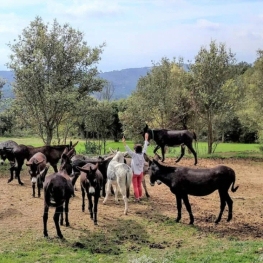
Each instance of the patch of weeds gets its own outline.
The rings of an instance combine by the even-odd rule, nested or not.
[[[169,262],[168,259],[159,259],[151,257],[146,255],[143,255],[138,257],[134,256],[127,262],[132,263],[167,263]]]

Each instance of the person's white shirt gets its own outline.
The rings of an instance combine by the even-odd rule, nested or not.
[[[131,166],[132,170],[135,175],[140,175],[143,171],[145,161],[144,157],[144,153],[146,153],[148,145],[148,141],[145,141],[144,144],[143,148],[142,153],[137,153],[131,150],[127,144],[125,147],[125,148],[128,153],[131,157],[132,158],[131,162]]]

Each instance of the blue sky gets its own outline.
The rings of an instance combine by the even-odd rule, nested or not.
[[[39,15],[45,23],[52,23],[55,18],[61,24],[68,23],[74,28],[84,32],[86,40],[89,46],[93,47],[107,42],[98,66],[99,70],[103,72],[128,68],[151,66],[153,61],[158,62],[163,57],[174,58],[184,57],[185,62],[189,61],[194,62],[195,57],[202,46],[208,47],[211,40],[223,43],[235,53],[238,61],[254,62],[257,56],[256,50],[263,49],[263,1],[249,0],[199,0],[92,0],[1,0],[0,19],[0,70],[9,70],[5,65],[11,52],[7,44],[17,38],[25,27]]]

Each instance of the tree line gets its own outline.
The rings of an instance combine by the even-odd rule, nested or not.
[[[142,130],[146,123],[152,128],[181,129],[195,130],[199,138],[208,142],[208,153],[212,153],[219,141],[248,142],[262,142],[262,114],[263,98],[261,94],[263,82],[263,50],[257,50],[257,60],[252,64],[241,62],[237,63],[235,55],[225,44],[212,40],[208,47],[202,46],[192,62],[187,63],[188,69],[184,69],[184,58],[170,59],[163,57],[158,63],[153,63],[151,69],[146,76],[140,78],[134,91],[127,99],[113,100],[114,87],[103,79],[99,78],[97,66],[106,43],[96,47],[88,46],[83,33],[74,29],[68,24],[61,25],[55,20],[50,24],[45,24],[41,17],[36,17],[9,46],[11,51],[10,59],[6,66],[14,71],[15,79],[13,86],[15,99],[1,100],[0,127],[1,134],[8,133],[13,134],[25,131],[38,135],[47,146],[53,143],[64,143],[69,136],[81,136],[85,138],[96,138],[105,146],[107,139],[119,140],[123,134],[137,142],[142,140],[138,132]],[[0,80],[0,88],[5,84],[5,80]],[[98,99],[91,95],[99,94]]]

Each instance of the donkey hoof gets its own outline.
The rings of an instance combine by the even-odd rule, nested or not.
[[[94,222],[94,225],[98,225],[98,223],[96,222]]]
[[[9,179],[8,182],[9,183],[13,180],[11,179]]]
[[[22,187],[24,184],[23,182],[19,182],[19,183]]]
[[[69,227],[70,226],[69,221],[67,224],[66,222],[66,227]]]

